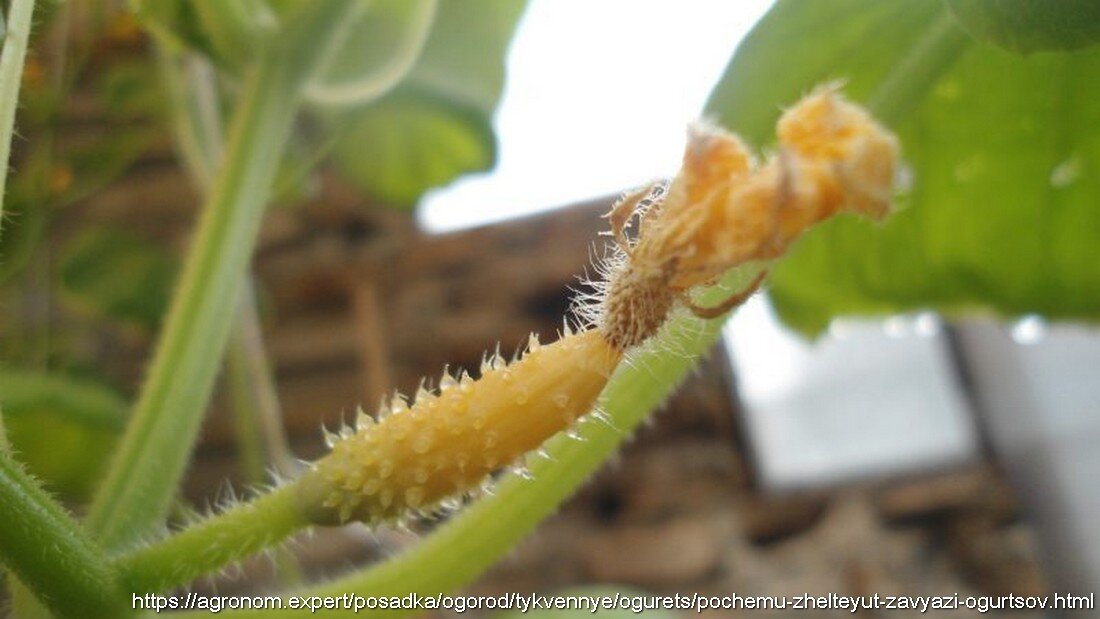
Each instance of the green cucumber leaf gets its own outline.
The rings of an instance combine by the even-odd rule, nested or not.
[[[919,61],[940,42],[966,37],[938,0],[842,0],[814,3],[780,0],[742,43],[708,102],[707,112],[757,144],[767,144],[780,110],[823,81],[846,79],[845,94],[858,101],[890,101],[890,122],[902,141],[904,171],[897,213],[880,225],[844,216],[809,232],[775,269],[770,294],[782,319],[807,334],[818,334],[835,315],[871,315],[930,308],[948,312],[981,311],[1010,316],[1037,313],[1055,319],[1095,320],[1100,314],[1100,262],[1094,255],[1100,236],[1100,110],[1100,48],[1022,57],[979,42],[954,44],[929,67]]]
[[[487,170],[495,164],[496,150],[491,120],[504,86],[504,56],[525,4],[522,0],[440,0],[429,37],[417,60],[396,89],[377,102],[331,116],[329,125],[338,129],[333,158],[346,177],[380,201],[398,207],[411,207],[427,190],[447,184],[463,174]]]
[[[977,39],[993,43],[1011,51],[1022,53],[1047,50],[1073,50],[1100,42],[1100,2],[1093,0],[947,0],[948,5],[961,24]]]

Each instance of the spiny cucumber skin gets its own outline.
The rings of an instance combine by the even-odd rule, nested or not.
[[[298,483],[303,511],[314,524],[332,525],[357,520],[370,524],[398,521],[406,516],[433,508],[445,500],[479,488],[490,473],[512,463],[589,412],[621,357],[621,352],[609,345],[595,330],[564,337],[550,345],[533,344],[522,358],[508,365],[499,359],[486,365],[479,380],[443,378],[438,394],[422,391],[410,408],[397,401],[396,409],[375,424],[365,419],[355,433],[335,443],[331,452],[315,464]]]

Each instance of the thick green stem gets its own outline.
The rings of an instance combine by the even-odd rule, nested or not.
[[[251,279],[243,286],[230,337],[226,361],[227,378],[245,476],[250,483],[260,484],[268,481],[269,466],[281,475],[290,476],[297,467],[282,426],[282,418],[273,376],[262,339],[253,283]],[[176,142],[186,167],[204,192],[209,192],[213,172],[224,157],[224,132],[214,72],[208,61],[195,55],[179,56],[168,51],[161,44],[158,48],[158,58],[171,98]]]
[[[253,282],[249,280],[243,287],[230,338],[226,364],[227,376],[236,426],[240,456],[246,480],[253,485],[267,483],[271,470],[282,477],[291,477],[298,465],[287,441],[272,372],[262,340]],[[162,69],[170,90],[178,144],[186,166],[204,192],[209,192],[214,172],[224,156],[224,124],[219,103],[216,77],[210,63],[197,55],[175,56],[158,46]],[[274,550],[274,559],[279,582],[289,587],[303,582],[294,552],[281,547]],[[278,183],[273,198],[278,199]]]
[[[299,103],[304,84],[328,50],[326,34],[340,22],[352,0],[327,0],[310,4],[288,18],[289,29],[265,53],[251,73],[232,122],[226,156],[206,204],[150,370],[123,441],[90,511],[89,526],[107,548],[121,548],[154,531],[163,522],[191,451],[226,344],[239,291],[244,281],[262,216]]]
[[[79,526],[6,451],[0,451],[0,556],[7,567],[43,602],[56,614],[63,617],[115,617],[127,612],[116,576],[102,550],[96,546]]]
[[[241,285],[282,148],[288,136],[294,109],[278,67],[268,64],[255,73],[240,108],[229,158],[217,186],[207,204],[148,377],[130,425],[101,492],[97,496],[88,522],[107,546],[117,546],[158,526],[167,510],[204,411],[225,344],[237,290]]]
[[[298,510],[293,486],[286,486],[234,507],[225,512],[198,523],[161,541],[121,557],[116,564],[127,589],[139,594],[161,592],[172,587],[186,584],[198,577],[275,545],[308,525]]]

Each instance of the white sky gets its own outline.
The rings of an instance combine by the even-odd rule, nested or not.
[[[500,148],[497,168],[487,174],[468,177],[428,195],[418,211],[422,225],[430,231],[443,232],[536,212],[622,191],[660,177],[668,177],[677,170],[687,123],[699,117],[707,96],[741,38],[770,5],[770,0],[532,0],[515,36],[507,62],[508,79],[495,122]]]

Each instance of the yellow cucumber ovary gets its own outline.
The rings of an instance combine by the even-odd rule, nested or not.
[[[595,330],[565,336],[552,344],[539,345],[535,339],[520,360],[507,364],[497,356],[482,366],[482,376],[475,381],[466,376],[456,379],[445,374],[436,393],[421,390],[413,406],[396,397],[391,411],[377,422],[361,414],[358,431],[334,443],[331,453],[317,462],[299,483],[302,503],[310,520],[318,524],[338,524],[354,519],[372,523],[397,520],[412,512],[431,508],[450,498],[478,488],[491,472],[512,463],[560,431],[570,428],[580,417],[591,411],[596,399],[620,359],[621,352],[611,347]]]

